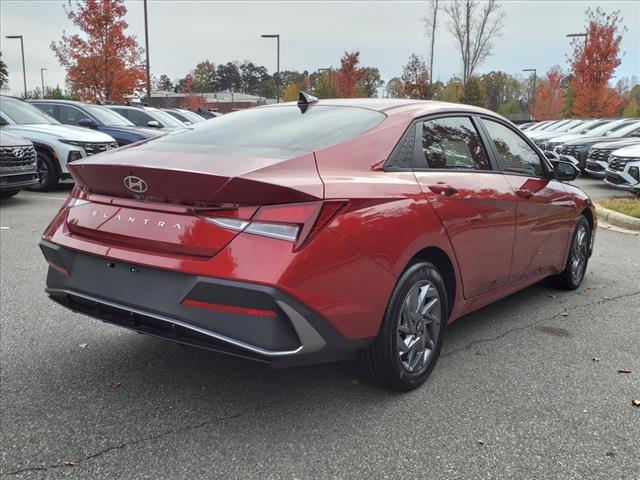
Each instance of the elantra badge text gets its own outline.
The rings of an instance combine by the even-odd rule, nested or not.
[[[136,223],[139,219],[145,226],[151,222],[151,219],[145,218],[140,218],[136,221],[136,217],[130,216],[124,216],[124,217],[120,214],[114,215],[103,212],[101,216],[99,210],[92,210],[92,216],[100,216],[106,219],[112,218],[118,221],[124,221],[130,223]],[[165,220],[160,220],[152,222],[156,227],[161,228],[169,226]],[[180,223],[175,223],[170,228],[178,230],[181,230],[182,228]]]

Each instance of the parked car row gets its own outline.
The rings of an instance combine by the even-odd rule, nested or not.
[[[608,184],[616,188],[627,190],[640,196],[640,118],[627,118],[625,119],[567,119],[525,124],[520,127],[530,139],[543,150],[548,158],[569,161],[578,167],[584,174],[603,179]]]
[[[75,101],[48,99],[26,101],[5,95],[0,97],[0,126],[2,130],[2,189],[4,198],[15,195],[22,187],[37,190],[49,190],[62,179],[70,178],[68,164],[79,159],[122,146],[158,137],[167,133],[178,131],[216,116],[210,112],[197,113],[182,109],[161,109],[143,106],[117,105],[96,105]],[[34,152],[35,158],[31,173],[27,172],[27,157],[23,156],[19,161],[14,158],[14,151],[19,152],[22,146]]]

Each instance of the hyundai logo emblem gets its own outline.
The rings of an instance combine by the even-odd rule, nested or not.
[[[24,155],[24,150],[20,148],[17,148],[13,150],[13,155],[17,158],[22,158]]]
[[[138,193],[143,193],[147,191],[148,187],[147,183],[142,179],[136,176],[128,176],[124,178],[124,184],[126,188],[133,192]]]

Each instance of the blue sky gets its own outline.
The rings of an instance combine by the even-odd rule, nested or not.
[[[281,69],[311,70],[339,65],[339,59],[345,50],[360,50],[362,65],[377,66],[384,80],[398,76],[412,51],[425,57],[427,50],[422,19],[426,13],[426,2],[234,2],[149,0],[150,50],[152,75],[167,74],[173,79],[184,75],[199,61],[208,59],[216,63],[246,59],[275,70],[275,42],[260,38],[261,33],[281,33]],[[499,69],[516,75],[524,68],[536,68],[542,73],[557,63],[565,67],[570,44],[565,34],[585,31],[585,8],[601,6],[608,11],[621,9],[628,31],[624,34],[622,64],[615,73],[614,81],[621,77],[640,76],[640,1],[520,1],[506,0],[501,2],[506,18],[502,36],[494,41],[493,55],[478,69],[479,73]],[[64,83],[64,71],[58,64],[49,47],[51,41],[60,39],[63,31],[71,32],[75,29],[63,13],[62,0],[1,0],[0,5],[1,51],[10,71],[10,92],[18,93],[22,88],[19,41],[4,39],[5,35],[20,34],[24,35],[28,89],[40,86],[40,67],[46,68],[45,83],[50,86]],[[459,58],[453,38],[446,28],[446,16],[441,14],[437,36],[434,66],[435,78],[446,79],[460,70]],[[127,0],[129,32],[137,36],[140,44],[144,44],[143,8],[140,0]]]

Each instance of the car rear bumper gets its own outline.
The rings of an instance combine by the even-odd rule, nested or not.
[[[347,340],[319,315],[293,298],[274,287],[186,274],[140,266],[73,251],[44,240],[39,244],[50,266],[48,274],[46,291],[54,301],[70,309],[122,327],[181,343],[264,362],[276,366],[287,366],[341,360],[351,357],[360,349],[369,344],[371,340]]]

